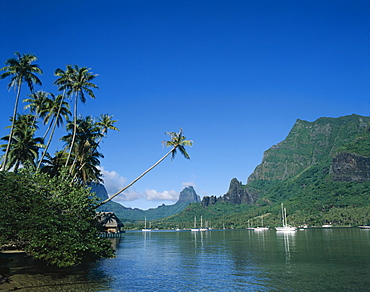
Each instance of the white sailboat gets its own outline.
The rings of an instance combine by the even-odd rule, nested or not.
[[[202,231],[207,231],[208,229],[207,228],[203,228],[202,224],[203,226],[202,217],[201,215],[201,225],[199,230]]]
[[[298,229],[295,227],[290,226],[287,224],[286,215],[286,210],[283,206],[283,203],[281,203],[282,213],[282,220],[283,226],[281,227],[275,227],[276,231],[281,231],[290,232],[295,231]]]
[[[263,224],[263,216],[261,216],[261,220],[262,222],[261,227],[258,227],[254,228],[254,231],[265,231],[270,229],[268,227],[264,227]]]
[[[191,231],[200,231],[200,229],[198,228],[196,228],[196,217],[194,217],[194,228],[191,228]]]
[[[141,230],[144,232],[152,231],[152,229],[150,228],[146,228],[146,216],[145,218],[145,224],[143,229]]]

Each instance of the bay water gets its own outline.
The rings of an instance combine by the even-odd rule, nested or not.
[[[36,264],[28,258],[13,259],[10,263],[10,283],[0,285],[0,291],[10,291],[14,289],[21,291],[232,291],[370,291],[370,231],[357,228],[310,228],[287,233],[270,230],[264,231],[242,230],[216,230],[200,232],[176,231],[127,232],[120,238],[111,239],[116,251],[116,258],[103,260],[75,268],[63,269],[56,269]]]

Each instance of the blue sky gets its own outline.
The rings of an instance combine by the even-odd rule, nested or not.
[[[15,52],[35,54],[44,73],[41,77],[43,90],[56,93],[54,70],[72,64],[88,67],[99,76],[95,80],[100,89],[95,92],[96,100],[88,99],[85,105],[79,104],[79,114],[96,116],[107,113],[115,117],[120,132],[109,132],[100,150],[106,156],[101,162],[107,189],[111,193],[134,179],[166,153],[161,144],[167,137],[164,133],[182,128],[186,137],[194,141],[194,146],[187,149],[192,161],[184,160],[180,155],[173,160],[167,159],[126,192],[117,197],[116,201],[127,207],[149,208],[176,202],[180,191],[186,186],[193,185],[199,196],[210,195],[220,196],[227,192],[231,179],[235,177],[244,183],[262,159],[265,150],[285,139],[297,119],[313,121],[320,117],[336,117],[353,114],[370,115],[370,0],[329,1],[254,1],[236,0],[106,1],[2,1],[0,5],[0,63],[12,57]],[[5,137],[14,103],[14,91],[7,92],[8,80],[0,80],[0,135]],[[63,145],[55,141],[54,149],[60,149]],[[29,92],[24,89],[22,99]]]

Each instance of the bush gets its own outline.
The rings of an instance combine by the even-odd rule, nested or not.
[[[108,239],[98,238],[99,225],[95,217],[96,200],[88,190],[78,185],[72,185],[62,175],[58,178],[50,178],[44,174],[30,174],[26,172],[12,173],[0,172],[0,244],[3,249],[22,249],[35,258],[43,260],[50,264],[62,267],[77,265],[85,261],[95,260],[104,257],[111,257],[115,254]]]

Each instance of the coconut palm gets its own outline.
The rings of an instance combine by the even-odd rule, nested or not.
[[[159,160],[152,166],[144,172],[129,184],[107,199],[100,203],[97,207],[98,207],[106,203],[130,187],[136,182],[140,179],[146,174],[154,168],[160,163],[168,156],[172,153],[172,159],[174,158],[176,153],[178,149],[182,155],[187,159],[190,159],[190,157],[186,151],[185,146],[192,146],[194,141],[190,140],[186,140],[186,138],[183,134],[182,128],[181,127],[179,133],[173,132],[166,132],[165,134],[169,135],[172,139],[168,141],[163,141],[163,144],[167,147],[172,147],[170,151],[168,152]]]
[[[68,64],[66,71],[59,69],[55,70],[55,75],[60,78],[54,83],[59,86],[59,90],[64,91],[68,97],[73,97],[74,101],[74,110],[73,114],[74,120],[74,128],[73,135],[66,163],[67,166],[73,149],[76,135],[77,127],[77,105],[78,97],[82,103],[86,102],[85,94],[89,95],[91,98],[95,99],[95,96],[91,88],[98,89],[98,86],[91,82],[97,75],[90,72],[90,68],[84,67],[79,68],[77,65],[72,66]]]
[[[98,122],[96,123],[100,128],[100,132],[102,136],[101,135],[100,139],[97,144],[99,144],[100,143],[102,138],[105,137],[108,131],[108,129],[112,130],[119,131],[119,129],[113,125],[118,121],[116,120],[112,120],[113,116],[109,116],[108,114],[101,114],[99,118],[98,117]]]
[[[100,181],[100,171],[96,167],[100,165],[99,157],[103,157],[102,154],[97,151],[97,142],[102,135],[100,132],[100,127],[94,121],[90,115],[85,118],[77,118],[77,129],[75,137],[75,146],[72,153],[73,161],[70,172],[74,180],[77,179],[85,183],[93,181],[97,182]],[[66,148],[70,148],[70,142],[72,144],[74,124],[72,121],[67,124],[67,130],[72,131],[60,139],[66,143]]]
[[[11,142],[11,146],[9,149],[9,156],[7,164],[4,167],[5,171],[10,169],[13,168],[16,173],[21,165],[27,168],[32,168],[33,170],[36,166],[36,162],[38,157],[38,149],[44,147],[43,143],[43,139],[40,137],[35,138],[34,135],[36,129],[32,115],[17,115],[17,118],[15,122],[14,130]],[[0,147],[4,149],[6,148],[7,144],[2,144]],[[6,136],[1,139],[4,140],[9,140],[9,136]]]
[[[53,157],[48,153],[47,152],[42,160],[42,167],[41,167],[40,171],[48,174],[52,177],[59,176],[64,166],[65,162],[67,158],[67,154],[65,151],[61,150],[61,151],[56,152],[54,156]]]
[[[40,159],[36,170],[38,170],[47,152],[53,137],[56,128],[63,124],[64,119],[68,120],[71,113],[69,110],[69,105],[64,99],[62,94],[55,96],[54,94],[50,93],[51,98],[46,99],[46,106],[44,118],[44,124],[50,123],[45,133],[44,138],[45,139],[52,126],[53,127],[51,132],[47,143],[42,155]]]
[[[36,121],[39,117],[43,117],[46,113],[46,107],[49,93],[48,93],[44,91],[40,90],[38,91],[28,95],[30,97],[22,100],[24,101],[22,102],[29,103],[24,106],[24,109],[29,109],[31,113],[35,114],[34,115],[34,120]]]
[[[21,54],[17,52],[15,53],[16,57],[14,58],[8,59],[5,63],[6,66],[0,69],[0,71],[6,71],[0,74],[0,80],[11,76],[11,81],[8,85],[9,89],[13,88],[16,92],[16,96],[12,119],[12,124],[9,136],[8,137],[8,142],[3,159],[1,170],[4,170],[7,163],[7,159],[9,150],[13,135],[14,125],[16,119],[16,115],[18,110],[18,106],[22,83],[27,83],[28,86],[31,92],[33,92],[33,84],[41,85],[42,84],[40,80],[36,74],[42,74],[42,70],[35,64],[31,64],[37,60],[36,56],[29,54]]]

